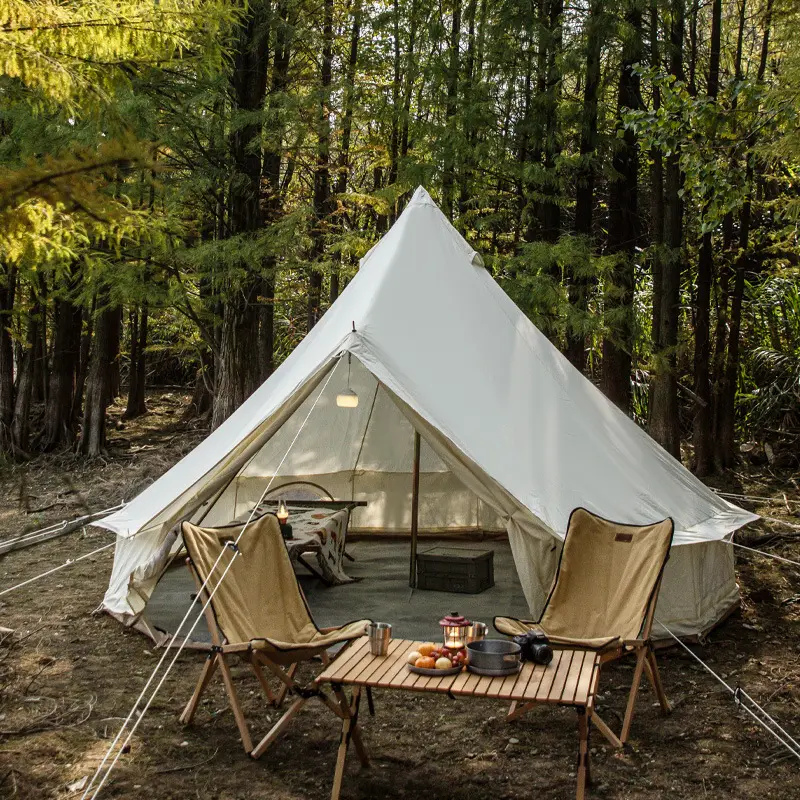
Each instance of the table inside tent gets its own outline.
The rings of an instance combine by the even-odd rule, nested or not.
[[[346,541],[351,509],[357,506],[367,506],[365,501],[349,501],[304,500],[285,502],[289,512],[289,523],[292,527],[292,538],[286,540],[286,546],[295,569],[301,564],[328,585],[334,586],[356,581],[345,573],[343,563],[346,558],[350,558],[346,552]],[[268,501],[257,507],[256,516],[277,510],[275,501]],[[233,521],[238,524],[244,524],[253,512],[249,512]]]

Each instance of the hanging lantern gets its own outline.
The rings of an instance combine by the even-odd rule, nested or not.
[[[336,401],[338,407],[345,408],[357,408],[359,401],[358,395],[353,390],[348,388],[337,395]]]
[[[450,615],[444,617],[439,623],[443,630],[443,634],[444,646],[450,650],[459,650],[465,647],[466,640],[469,629],[472,623],[464,617],[452,611]]]
[[[347,388],[336,396],[336,400],[337,406],[343,408],[356,408],[359,403],[358,395],[350,388],[350,374],[351,354],[348,352],[348,367]]]

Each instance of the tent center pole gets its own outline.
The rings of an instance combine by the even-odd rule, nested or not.
[[[415,430],[414,439],[414,451],[412,471],[412,493],[411,516],[411,545],[409,579],[409,586],[416,589],[417,581],[416,563],[417,559],[418,521],[419,491],[420,455],[421,438],[419,432]]]

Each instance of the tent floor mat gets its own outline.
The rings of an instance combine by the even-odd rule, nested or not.
[[[470,595],[416,589],[412,591],[408,586],[409,556],[409,540],[366,538],[348,543],[348,551],[356,560],[346,563],[345,570],[359,581],[330,588],[313,576],[300,575],[300,580],[317,625],[323,627],[366,617],[393,624],[393,637],[438,641],[442,636],[437,620],[454,610],[471,619],[491,624],[495,615],[527,617],[529,613],[508,542],[501,540],[483,540],[480,548],[494,550],[494,586],[478,594]],[[147,618],[150,625],[173,632],[181,620],[196,588],[187,569],[173,569],[164,574],[148,604]],[[195,630],[193,638],[207,642],[210,638],[203,618]],[[452,545],[452,539],[427,539],[420,545],[420,551],[436,546],[437,542]]]

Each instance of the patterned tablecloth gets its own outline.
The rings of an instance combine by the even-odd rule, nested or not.
[[[350,513],[349,509],[344,509],[333,512],[318,508],[305,508],[289,505],[289,521],[293,530],[293,538],[286,541],[287,548],[294,564],[302,563],[314,572],[314,565],[318,567],[319,577],[332,586],[355,581],[343,569],[346,536]],[[311,563],[302,554],[314,552],[317,564]]]

